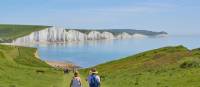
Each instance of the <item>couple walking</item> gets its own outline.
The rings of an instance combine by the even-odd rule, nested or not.
[[[100,77],[97,75],[98,73],[95,68],[94,68],[90,70],[90,74],[89,75],[86,79],[87,83],[88,81],[89,87],[100,87]],[[80,79],[79,74],[77,71],[74,73],[74,76],[71,81],[70,86],[71,87],[82,87],[81,77]]]

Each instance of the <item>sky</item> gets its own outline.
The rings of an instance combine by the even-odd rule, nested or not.
[[[95,29],[133,29],[144,30],[161,31],[165,31],[170,34],[185,35],[200,35],[200,0],[0,0],[0,24],[19,24],[42,25],[47,25],[63,27],[70,28]]]

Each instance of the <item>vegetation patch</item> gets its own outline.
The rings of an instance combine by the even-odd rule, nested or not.
[[[183,69],[190,68],[200,68],[200,59],[198,58],[190,58],[188,61],[188,59],[183,62],[180,66],[180,68],[185,68]]]

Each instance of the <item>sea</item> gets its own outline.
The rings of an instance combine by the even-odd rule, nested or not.
[[[171,35],[171,36],[156,38],[146,38],[130,39],[126,39],[106,40],[86,41],[82,42],[74,42],[58,43],[54,43],[32,44],[28,46],[33,47],[39,48],[38,49],[38,53],[42,60],[47,61],[69,62],[73,63],[81,67],[86,68],[94,66],[111,61],[120,59],[143,52],[163,47],[171,46],[175,46],[182,45],[190,49],[200,48],[200,41],[199,37],[194,35],[189,36],[181,36]]]

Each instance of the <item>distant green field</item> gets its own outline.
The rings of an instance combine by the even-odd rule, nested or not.
[[[46,26],[32,25],[12,25],[4,24],[0,24],[0,42],[10,42],[10,41],[19,37],[20,37],[30,34],[31,32],[38,31],[49,27],[51,26]]]
[[[153,50],[142,53],[122,59],[113,61],[103,64],[95,66],[99,72],[100,75],[102,79],[102,87],[200,87],[200,82],[199,84],[200,78],[200,49],[190,50],[182,46],[178,46],[176,47],[167,47]],[[81,69],[82,75],[87,76],[88,70],[90,69],[83,69],[82,71]]]
[[[44,62],[35,57],[34,54],[36,51],[36,49],[32,48],[20,47],[14,46],[10,46],[0,45],[0,87],[67,87],[68,84],[69,86],[69,80],[65,79],[67,78],[66,75],[64,75],[62,71],[58,70],[56,70],[48,65]]]

